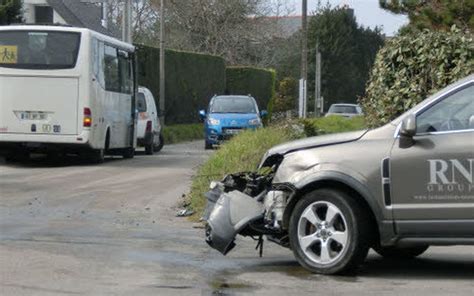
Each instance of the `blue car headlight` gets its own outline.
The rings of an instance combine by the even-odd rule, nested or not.
[[[248,122],[249,125],[261,125],[261,120],[258,118],[253,118],[255,119],[250,119]]]
[[[208,118],[208,125],[218,125],[220,124],[220,120],[212,118]]]

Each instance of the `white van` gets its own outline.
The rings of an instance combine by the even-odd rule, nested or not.
[[[144,87],[139,87],[137,98],[138,125],[137,126],[137,141],[139,146],[145,147],[145,152],[147,155],[151,155],[155,152],[159,152],[162,148],[164,144],[162,133],[162,128],[158,117],[159,115],[153,95],[150,90]]]
[[[84,154],[93,162],[102,162],[106,153],[123,155],[126,159],[134,156],[136,124],[135,101],[136,91],[135,66],[135,48],[131,45],[87,29],[58,26],[25,26],[0,26],[0,149],[12,151],[70,152]]]

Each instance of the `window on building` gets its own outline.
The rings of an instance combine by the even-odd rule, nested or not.
[[[35,23],[42,24],[50,24],[54,23],[53,12],[53,11],[52,7],[48,6],[35,6]]]

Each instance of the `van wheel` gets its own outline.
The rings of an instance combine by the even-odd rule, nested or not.
[[[154,151],[154,136],[152,136],[150,140],[150,142],[145,145],[145,154],[148,155],[153,155]]]
[[[209,150],[213,149],[213,148],[212,144],[211,144],[206,141],[205,142],[205,150]]]
[[[159,144],[155,146],[154,147],[154,152],[158,152],[161,151],[165,143],[164,144],[164,139],[162,134],[160,132],[159,139]]]
[[[364,261],[367,255],[371,241],[371,226],[370,219],[365,210],[346,194],[337,190],[319,189],[305,195],[296,205],[290,219],[289,230],[291,247],[299,263],[311,272],[323,274],[339,274],[353,271]]]
[[[426,246],[403,247],[389,246],[391,247],[382,247],[380,246],[374,247],[374,250],[380,255],[385,258],[396,259],[412,259],[424,253],[429,247],[429,246],[424,245]]]
[[[131,147],[129,148],[124,149],[122,155],[124,159],[130,159],[134,158],[135,153],[135,149]]]

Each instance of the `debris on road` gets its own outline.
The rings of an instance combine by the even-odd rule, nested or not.
[[[176,215],[178,217],[186,217],[190,216],[194,214],[194,211],[189,209],[182,209],[178,210],[178,211]]]

